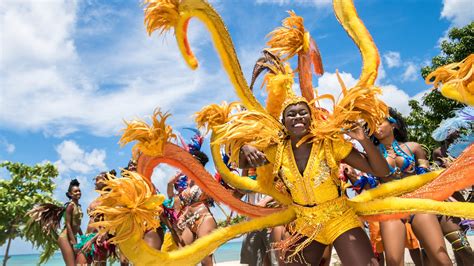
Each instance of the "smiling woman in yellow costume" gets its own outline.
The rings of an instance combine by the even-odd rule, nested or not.
[[[227,183],[237,188],[263,193],[271,196],[284,207],[279,209],[269,209],[246,204],[234,198],[186,151],[171,143],[172,131],[165,123],[166,116],[156,111],[152,126],[138,120],[129,122],[121,140],[122,145],[137,140],[135,148],[138,159],[138,173],[127,178],[110,181],[111,192],[103,195],[102,204],[96,211],[104,214],[105,221],[98,224],[103,231],[112,231],[116,237],[112,239],[132,263],[139,265],[192,265],[197,263],[225,242],[243,233],[294,222],[291,231],[293,235],[284,246],[292,250],[293,258],[300,258],[299,251],[318,241],[324,244],[331,243],[339,236],[359,226],[356,215],[364,219],[381,220],[404,216],[408,213],[436,213],[474,218],[474,208],[468,203],[451,203],[440,202],[454,191],[474,183],[467,173],[474,171],[472,146],[447,170],[407,178],[382,185],[348,201],[337,192],[341,185],[336,177],[341,159],[351,160],[352,146],[344,140],[343,132],[353,131],[352,136],[365,143],[365,137],[355,125],[361,118],[366,122],[371,134],[386,116],[387,108],[376,96],[382,91],[374,86],[379,62],[378,53],[370,35],[358,17],[351,0],[334,0],[334,11],[339,21],[361,51],[363,62],[362,73],[356,86],[347,90],[342,83],[342,97],[330,113],[318,107],[318,99],[335,99],[331,96],[313,94],[311,82],[311,63],[317,69],[322,70],[315,44],[308,32],[304,30],[302,19],[292,14],[282,27],[272,33],[268,51],[276,55],[272,63],[263,63],[270,70],[265,79],[268,95],[266,109],[257,101],[244,78],[229,35],[220,17],[208,3],[202,0],[150,0],[145,11],[147,28],[150,33],[156,30],[164,32],[174,28],[179,47],[187,63],[193,69],[197,67],[197,61],[192,52],[186,36],[187,26],[192,16],[202,20],[209,30],[225,69],[246,111],[231,114],[236,104],[211,105],[204,108],[196,115],[197,124],[211,131],[211,149],[216,168]],[[170,252],[161,252],[148,247],[142,239],[144,230],[157,225],[153,219],[160,210],[159,204],[162,199],[149,191],[150,178],[154,167],[162,162],[178,168],[215,200],[226,204],[238,212],[256,219],[218,229],[189,246]],[[221,145],[225,145],[237,162],[241,148],[245,156],[249,156],[246,143],[257,149],[253,163],[261,165],[257,169],[258,179],[243,178],[229,171],[220,155]],[[298,54],[298,67],[303,98],[297,96],[292,92],[293,76],[291,68],[278,58],[288,59]],[[303,123],[304,133],[296,144],[290,135],[301,129],[299,123],[287,124],[294,129],[285,128],[279,117],[283,111],[286,119],[307,116]],[[367,160],[357,154],[354,165],[362,168],[373,165],[375,157],[370,154]],[[280,177],[291,193],[282,192],[274,182],[275,177]],[[379,174],[386,173],[383,167],[364,169]],[[294,150],[300,148],[307,149],[303,159]],[[363,254],[362,263],[370,263],[371,255]],[[263,160],[259,151],[264,151],[266,164],[258,164]],[[344,256],[349,259],[359,254]]]

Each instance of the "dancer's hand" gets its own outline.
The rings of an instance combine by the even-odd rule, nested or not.
[[[107,235],[105,234],[100,234],[95,241],[96,245],[98,246],[102,246],[103,244],[107,239]]]
[[[268,162],[267,161],[265,155],[260,151],[256,148],[250,145],[243,145],[240,150],[240,151],[244,156],[244,157],[251,167],[257,167],[263,165]]]
[[[368,138],[364,130],[361,126],[358,125],[346,133],[349,137],[358,141],[360,141],[367,140]]]
[[[85,245],[81,248],[81,252],[86,253],[87,253],[91,250],[92,246],[92,244],[93,240],[88,240],[90,241],[86,242],[86,244],[83,244]]]

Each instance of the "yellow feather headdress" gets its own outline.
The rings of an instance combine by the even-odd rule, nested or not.
[[[302,50],[306,50],[309,49],[309,33],[305,31],[303,23],[303,18],[296,15],[294,11],[288,11],[289,17],[285,18],[282,23],[282,27],[278,27],[267,35],[270,39],[266,44],[270,47],[269,51],[274,53],[281,57],[284,60],[288,59],[292,57]]]
[[[104,190],[100,191],[101,195],[98,200],[102,203],[92,212],[92,215],[100,215],[104,217],[103,221],[93,223],[92,226],[98,228],[100,233],[109,233],[115,236],[110,239],[113,243],[119,243],[127,240],[136,233],[135,226],[141,227],[139,232],[145,232],[149,230],[155,229],[160,226],[160,220],[157,218],[162,211],[161,205],[165,199],[163,195],[154,193],[147,182],[143,178],[139,173],[124,170],[124,177],[120,178],[110,177],[104,181],[106,186]]]

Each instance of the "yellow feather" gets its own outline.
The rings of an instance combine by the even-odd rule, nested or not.
[[[471,54],[460,62],[454,63],[439,67],[427,76],[425,80],[427,84],[433,84],[435,88],[438,88],[442,82],[441,92],[443,96],[469,105],[474,106],[474,54]]]
[[[131,122],[125,121],[126,127],[123,131],[123,134],[119,142],[121,146],[123,146],[130,142],[137,141],[134,147],[139,149],[142,152],[148,155],[155,156],[162,154],[164,144],[177,136],[172,132],[172,128],[165,123],[166,119],[171,115],[167,113],[164,114],[157,108],[152,115],[152,122],[149,126],[145,121],[139,120],[129,121]]]

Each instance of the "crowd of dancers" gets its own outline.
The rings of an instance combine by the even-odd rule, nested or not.
[[[199,0],[149,0],[145,9],[145,23],[149,33],[174,29],[180,50],[188,65],[195,69],[198,64],[188,42],[187,33],[189,18],[195,17],[203,21],[209,30],[226,71],[240,101],[235,103],[211,104],[202,108],[195,116],[196,126],[211,135],[211,154],[217,173],[214,177],[204,168],[210,159],[201,149],[204,138],[197,129],[190,143],[180,139],[166,123],[167,115],[155,110],[151,125],[141,120],[127,121],[120,144],[134,143],[132,159],[119,178],[113,171],[99,174],[95,179],[98,196],[86,210],[90,221],[84,235],[80,227],[82,215],[80,201],[81,194],[77,180],[71,181],[67,195],[71,200],[62,207],[47,205],[36,206],[29,214],[41,229],[52,232],[58,227],[58,217],[64,217],[64,226],[56,241],[67,265],[90,264],[104,265],[111,256],[123,264],[150,265],[213,265],[215,261],[213,254],[218,247],[232,239],[244,234],[240,262],[251,265],[329,265],[333,247],[342,265],[403,265],[405,248],[416,265],[453,265],[447,249],[453,249],[457,265],[474,265],[474,254],[465,235],[474,218],[472,199],[474,149],[471,138],[474,113],[471,106],[456,112],[456,118],[463,121],[459,130],[442,124],[432,136],[443,145],[434,151],[426,151],[421,143],[411,142],[403,117],[379,99],[382,90],[375,85],[380,60],[376,46],[350,0],[334,0],[333,5],[337,19],[360,50],[362,57],[362,71],[356,85],[347,89],[337,72],[342,94],[338,101],[331,95],[319,95],[312,85],[313,74],[323,74],[323,66],[316,43],[304,26],[302,18],[291,11],[281,26],[271,32],[262,57],[257,60],[249,87],[243,75],[230,37],[221,18],[208,2]],[[441,67],[428,76],[446,97],[472,106],[473,70],[474,55],[470,55],[461,62]],[[180,171],[170,178],[165,191],[160,191],[151,180],[153,169],[161,163],[171,164]],[[213,211],[221,207],[220,203],[245,216],[245,221],[217,223]],[[253,95],[253,85],[261,73],[266,73],[263,82],[267,95],[265,108]],[[322,108],[319,100],[332,100],[332,111]],[[292,68],[289,59],[297,56],[298,67]],[[299,96],[293,89],[299,86]],[[452,246],[446,248],[445,239]]]
[[[358,251],[348,250],[336,239],[325,244],[323,240],[312,243],[304,254],[305,263],[313,265],[330,265],[333,245],[339,250],[337,254],[355,252],[360,256],[369,256],[372,251],[380,265],[403,265],[405,249],[407,249],[415,265],[451,265],[451,259],[448,254],[448,248],[452,248],[456,265],[474,265],[474,254],[465,235],[469,227],[469,222],[457,217],[452,217],[430,214],[415,214],[399,219],[377,222],[356,222],[351,231],[360,245]],[[387,165],[389,174],[385,174],[380,178],[366,172],[373,171],[366,165],[362,165],[365,171],[353,167],[354,159],[347,159],[341,164],[339,177],[343,184],[337,193],[351,196],[376,187],[381,184],[404,178],[411,175],[425,173],[431,170],[449,166],[450,158],[444,146],[433,151],[432,162],[428,160],[426,152],[419,143],[409,142],[405,123],[401,115],[395,109],[389,108],[389,115],[372,137],[371,144],[363,143],[366,136],[362,128],[347,133],[354,146],[364,152],[370,148],[388,162],[380,165]],[[214,201],[184,174],[179,172],[170,178],[166,189],[167,198],[163,204],[163,213],[158,218],[162,224],[159,228],[144,233],[144,239],[151,248],[170,251],[190,244],[215,230],[218,226],[212,210],[216,210]],[[105,265],[111,255],[123,265],[128,265],[127,258],[112,244],[108,241],[110,235],[98,234],[97,228],[88,225],[84,234],[80,227],[83,214],[79,201],[81,194],[78,180],[72,180],[66,194],[69,199],[64,208],[64,227],[59,236],[58,241],[66,265]],[[287,265],[281,244],[290,238],[292,224],[250,232],[244,236],[241,249],[240,263],[251,265]],[[265,164],[266,156],[252,146],[244,146],[241,150],[241,169],[236,165],[228,162],[228,156],[224,155],[230,169],[235,172],[241,172],[247,178],[258,179],[255,167]],[[278,203],[271,196],[235,189],[216,176],[226,189],[232,190],[234,196],[255,205],[269,207],[278,207]],[[293,128],[290,124],[307,123],[309,111],[305,104],[295,104],[285,111],[288,127]],[[197,132],[190,143],[181,141],[196,160],[205,167],[210,158],[201,150],[203,137]],[[106,193],[105,180],[118,177],[113,169],[111,172],[103,172],[95,177],[95,190],[100,193]],[[472,189],[455,192],[449,200],[454,201],[473,201]],[[100,216],[92,213],[100,203],[99,197],[87,207],[89,225],[100,220]],[[306,163],[301,163],[299,156],[295,154],[294,161],[301,175],[304,176]],[[201,261],[202,265],[213,265],[215,261],[212,254]],[[454,132],[447,137],[443,145],[451,143],[460,135]],[[136,172],[136,162],[132,160],[124,170]],[[284,189],[289,190],[281,180],[277,180]],[[451,247],[445,247],[445,239],[451,243]],[[293,129],[298,132],[297,126]]]

